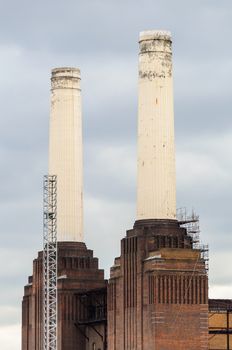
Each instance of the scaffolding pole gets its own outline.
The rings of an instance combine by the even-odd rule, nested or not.
[[[44,182],[43,213],[43,350],[57,350],[57,179],[56,175],[44,175]]]
[[[189,215],[186,209],[187,208],[178,208],[177,211],[176,215],[180,226],[186,229],[187,233],[192,239],[192,245],[193,249],[200,250],[201,254],[201,258],[205,261],[205,268],[208,275],[209,265],[209,246],[204,244],[205,245],[201,244],[200,239],[199,215],[195,215],[197,214],[192,210],[192,213]]]

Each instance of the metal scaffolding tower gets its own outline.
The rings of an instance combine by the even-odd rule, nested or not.
[[[44,175],[44,186],[43,231],[43,328],[43,350],[57,350],[57,179],[56,175]]]
[[[205,262],[205,267],[208,274],[209,266],[209,246],[206,244],[201,244],[200,239],[199,215],[195,215],[197,214],[192,210],[192,213],[189,215],[186,209],[187,208],[178,208],[176,213],[178,222],[179,222],[180,226],[186,228],[187,232],[188,235],[191,236],[192,240],[193,248],[201,251],[201,257]]]
[[[193,249],[200,249],[200,236],[199,238],[200,233],[199,220],[199,216],[192,210],[192,214],[188,214],[186,208],[178,208],[177,211],[177,219],[182,227],[186,228],[188,235],[192,237]]]

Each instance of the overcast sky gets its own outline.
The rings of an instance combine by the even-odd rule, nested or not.
[[[32,273],[32,262],[42,245],[42,178],[47,173],[50,72],[53,67],[72,66],[81,68],[83,102],[85,239],[88,245],[100,259],[100,266],[106,269],[106,277],[115,257],[119,254],[120,240],[135,221],[137,94],[138,40],[139,31],[150,29],[171,29],[173,40],[175,117],[178,207],[186,206],[191,211],[193,207],[200,216],[201,240],[210,245],[210,295],[219,298],[232,298],[231,212],[232,192],[232,91],[231,87],[232,73],[232,24],[232,2],[220,0],[143,0],[48,0],[33,1],[25,0],[0,1],[0,155],[1,159],[0,206],[1,215],[0,280],[0,338],[1,350],[20,350],[21,301],[28,274]]]

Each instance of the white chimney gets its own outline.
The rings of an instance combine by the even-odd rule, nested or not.
[[[82,142],[82,124],[81,101],[80,76],[80,69],[67,67],[63,68],[57,68],[52,70],[51,85],[51,103],[50,124],[49,147],[49,175],[57,175],[57,235],[58,241],[83,241],[83,165]]]
[[[150,219],[175,219],[176,215],[176,195],[175,162],[174,127],[173,96],[172,61],[171,33],[166,31],[146,31],[140,33],[139,46],[140,44],[139,65],[139,93],[138,116],[138,163],[137,196],[137,220]]]

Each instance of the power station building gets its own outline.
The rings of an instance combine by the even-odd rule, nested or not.
[[[112,267],[108,290],[108,345],[110,350],[127,349],[149,350],[154,349],[161,350],[165,349],[182,350],[208,349],[208,279],[204,260],[199,249],[193,249],[192,237],[188,235],[186,229],[181,227],[176,218],[175,150],[174,135],[172,56],[171,37],[168,32],[149,31],[140,33],[139,74],[138,147],[137,188],[137,217],[133,228],[127,231],[126,236],[121,243],[121,256],[115,260],[115,265]]]
[[[82,123],[81,104],[80,73],[79,69],[73,68],[59,68],[52,70],[51,85],[51,101],[49,147],[49,175],[57,175],[57,216],[56,228],[57,232],[57,312],[58,316],[57,323],[57,348],[61,350],[82,349],[92,349],[88,344],[96,344],[96,349],[102,348],[102,340],[97,333],[102,334],[105,343],[106,336],[106,310],[104,311],[105,323],[91,327],[85,325],[89,311],[88,305],[85,306],[85,293],[96,289],[95,297],[105,308],[106,288],[107,282],[104,278],[104,271],[98,268],[98,259],[93,256],[93,251],[88,249],[83,241],[83,176],[82,145]],[[33,274],[29,278],[28,283],[25,287],[22,310],[22,350],[42,350],[44,339],[43,314],[44,310],[43,297],[43,252],[39,252],[38,256],[33,263]]]
[[[52,70],[51,85],[51,101],[49,151],[49,174],[57,177],[56,198],[57,268],[57,350],[209,350],[208,339],[208,284],[206,246],[200,246],[197,236],[198,218],[193,215],[190,219],[185,215],[176,217],[176,200],[174,124],[173,101],[172,49],[171,33],[164,31],[147,31],[140,34],[139,45],[138,155],[137,168],[137,214],[133,228],[129,229],[121,242],[121,255],[115,258],[108,281],[104,279],[104,271],[98,268],[98,260],[84,243],[83,226],[83,181],[82,126],[80,72],[77,68],[57,68]],[[25,287],[22,308],[22,350],[51,350],[44,346],[44,313],[43,252],[39,252],[33,263],[33,273]]]

